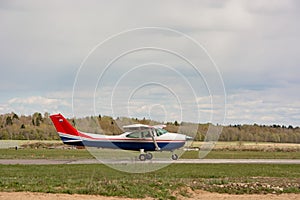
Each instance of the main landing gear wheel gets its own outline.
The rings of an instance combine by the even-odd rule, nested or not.
[[[140,162],[141,161],[145,161],[147,158],[146,154],[140,154],[139,157]]]
[[[140,161],[151,160],[153,157],[152,153],[149,153],[145,154],[141,154],[139,155],[139,159]]]
[[[151,160],[153,157],[152,153],[147,153],[146,155],[146,159],[149,160]]]
[[[171,158],[173,159],[171,160],[177,160],[178,159],[178,155],[176,154],[172,154]]]

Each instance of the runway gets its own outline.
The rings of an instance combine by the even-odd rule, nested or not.
[[[174,163],[175,164],[300,164],[300,159],[180,159],[175,161],[171,160],[152,160],[148,161],[126,160],[105,160],[99,161],[95,159],[70,160],[35,159],[0,159],[0,164],[7,165],[12,165],[16,164],[25,165],[43,165],[66,164],[128,164],[137,163],[170,164]]]

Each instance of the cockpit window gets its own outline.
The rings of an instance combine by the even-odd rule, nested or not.
[[[167,133],[167,131],[163,129],[156,129],[157,136],[163,135],[163,134]]]
[[[130,133],[127,135],[126,136],[126,137],[131,138],[151,138],[151,134],[149,130],[147,131],[139,131]],[[156,135],[159,136],[163,135],[163,134],[167,133],[167,131],[163,129],[158,129],[160,128],[156,129],[155,128]]]
[[[133,132],[127,135],[126,136],[126,137],[131,138],[144,138],[151,137],[151,135],[149,131],[143,131],[139,132]]]
[[[141,138],[141,133],[139,132],[134,132],[129,134],[125,137],[132,138]]]

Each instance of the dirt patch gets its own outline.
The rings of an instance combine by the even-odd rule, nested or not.
[[[265,194],[267,195],[261,194],[252,194],[240,195],[226,194],[212,193],[204,191],[198,190],[191,193],[190,199],[194,199],[198,200],[202,199],[215,200],[260,200],[264,199],[273,200],[296,200],[300,199],[300,194],[282,194],[278,195],[272,194]],[[177,198],[182,200],[186,200],[189,198]]]
[[[21,200],[25,199],[36,200],[80,200],[84,199],[95,200],[132,200],[129,198],[113,197],[109,197],[94,195],[86,195],[72,194],[74,195],[66,194],[57,194],[43,193],[21,192],[0,192],[0,200]],[[185,197],[178,194],[177,198],[180,200],[198,199],[215,200],[260,200],[264,199],[277,200],[296,200],[300,199],[300,194],[285,194],[275,195],[271,194],[263,195],[259,194],[247,195],[238,195],[224,194],[212,193],[204,191],[199,190],[193,191],[189,191],[189,197]],[[153,198],[146,198],[146,200],[150,200]]]
[[[113,197],[109,197],[97,195],[92,195],[66,194],[60,194],[44,193],[24,192],[0,192],[0,199],[3,200],[22,200],[26,199],[35,200],[80,200],[84,199],[93,200],[131,200],[131,198]]]
[[[293,178],[261,177],[250,177],[246,179],[240,178],[226,178],[220,179],[216,178],[210,179],[205,179],[201,182],[194,181],[191,184],[193,188],[207,191],[212,192],[224,193],[235,194],[275,194],[291,193],[299,191],[300,187],[300,178]]]

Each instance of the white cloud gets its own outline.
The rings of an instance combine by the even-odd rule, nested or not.
[[[0,112],[15,110],[22,112],[34,112],[34,109],[52,111],[64,110],[70,114],[72,89],[76,72],[82,60],[93,47],[111,35],[127,29],[148,26],[158,26],[174,28],[191,36],[205,46],[220,68],[228,94],[228,122],[245,123],[290,123],[299,124],[299,78],[300,48],[299,1],[295,0],[258,0],[251,1],[235,0],[206,0],[184,3],[179,1],[149,2],[132,1],[131,3],[121,1],[107,2],[92,1],[83,3],[70,1],[54,1],[43,3],[28,1],[17,2],[11,1],[3,1],[0,6],[0,64],[1,68],[0,81],[1,102]],[[103,69],[106,60],[100,60],[95,71],[86,71],[86,76],[79,80],[80,86],[75,96],[77,112],[83,115],[93,113],[93,107],[88,105],[92,104],[94,81]],[[204,83],[193,77],[181,62],[166,55],[156,56],[162,62],[171,66],[176,66],[191,82],[197,93],[196,98],[209,97]],[[202,59],[189,46],[185,41],[181,42],[175,37],[156,35],[150,38],[145,35],[140,39],[157,44],[169,45],[176,44],[177,50],[189,52],[189,57]],[[132,57],[117,63],[123,70],[144,62],[155,56],[141,54],[137,57]],[[186,88],[183,82],[170,77],[158,70],[156,75],[167,82],[177,86],[181,92]],[[126,42],[106,49],[103,54],[104,58],[117,50],[128,47],[132,44],[132,39]],[[210,102],[198,99],[199,109],[203,114],[204,119],[208,118]],[[107,82],[115,83],[122,71],[113,70],[112,76],[107,77]],[[110,101],[100,101],[101,112],[109,112]],[[123,84],[128,87],[118,91],[120,101],[130,89],[129,85]],[[141,106],[146,103],[150,105],[157,103],[149,99],[139,103],[135,104]],[[104,89],[102,96],[110,97],[110,89]],[[179,116],[169,111],[172,120]],[[170,106],[176,107],[175,103],[166,100]],[[135,75],[135,78],[140,80],[144,77]],[[193,116],[192,108],[187,110]],[[207,77],[212,83],[215,79]]]
[[[70,108],[71,106],[69,102],[63,99],[47,98],[48,97],[36,96],[28,96],[30,97],[20,98],[14,98],[10,99],[7,103],[1,106],[0,105],[0,109],[4,112],[8,113],[13,111],[14,112],[22,114],[26,114],[29,115],[34,113],[35,112],[48,112],[52,113],[61,112],[69,116],[70,116]]]
[[[237,124],[242,123],[249,124],[257,123],[260,124],[283,124],[287,125],[290,124],[298,126],[300,118],[300,102],[289,98],[289,96],[276,94],[276,92],[268,90],[261,91],[240,91],[239,93],[233,94],[228,96],[227,107],[226,123]],[[280,90],[276,91],[280,94]]]
[[[272,2],[260,0],[252,0],[250,1],[245,1],[245,6],[247,9],[248,10],[252,12],[257,12],[263,14],[273,14],[285,12],[289,12],[289,11],[294,9],[295,1],[296,0],[283,0],[285,1],[279,0],[272,0]]]

